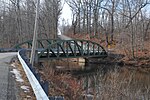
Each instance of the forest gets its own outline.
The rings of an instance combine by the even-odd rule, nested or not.
[[[16,43],[20,43],[26,40],[29,40],[33,38],[34,26],[35,22],[36,8],[36,0],[0,0],[1,7],[0,10],[0,32],[1,36],[0,39],[0,43],[1,47],[11,47],[15,45]],[[41,0],[40,7],[40,14],[38,20],[38,29],[39,27],[38,34],[38,38],[55,38],[58,24],[58,20],[61,13],[62,6],[61,5],[61,0]]]
[[[150,11],[149,13],[150,1],[148,0],[64,0],[66,1],[58,0],[41,0],[40,7],[40,11],[38,21],[38,38],[57,38],[57,33],[58,25],[63,35],[64,34],[88,34],[90,38],[95,38],[100,39],[106,41],[106,45],[111,44],[115,41],[119,44],[125,49],[130,49],[132,57],[135,57],[135,51],[138,51],[140,48],[140,51],[144,50],[144,46],[148,46],[147,42],[149,41],[150,35]],[[18,43],[20,43],[26,40],[29,40],[33,38],[33,35],[35,19],[36,1],[34,0],[1,0],[0,2],[1,6],[0,11],[0,35],[1,33],[0,41],[0,45],[2,48],[7,47],[11,47]],[[67,20],[63,19],[60,19],[64,3],[66,3],[69,5],[72,12],[72,25],[68,24]]]
[[[79,39],[89,40],[100,44],[106,50],[109,56],[105,59],[96,58],[96,64],[90,64],[86,65],[79,66],[79,63],[72,61],[74,58],[46,60],[42,62],[38,62],[38,64],[34,66],[37,70],[41,76],[41,81],[48,81],[49,85],[49,96],[61,96],[68,100],[87,100],[91,97],[95,100],[110,100],[149,100],[150,90],[150,22],[150,0],[40,0],[39,12],[37,29],[38,39],[59,39],[58,32],[59,30],[63,36],[64,35],[72,38]],[[17,44],[29,40],[33,39],[35,22],[36,12],[36,8],[37,0],[0,0],[0,48],[11,48]],[[64,4],[68,4],[72,12],[71,19],[71,25],[67,19],[61,17]],[[105,63],[102,66],[103,59]],[[64,12],[67,14],[69,12]]]

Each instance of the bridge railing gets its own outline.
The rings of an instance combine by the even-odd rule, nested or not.
[[[38,39],[37,42],[37,48],[45,48],[54,43],[57,42],[57,39]],[[27,40],[27,41],[20,43],[14,46],[13,48],[18,49],[18,50],[23,48],[27,49],[31,49],[32,47],[32,40]]]
[[[93,41],[83,40],[77,40],[79,39],[72,40],[74,39],[68,40],[51,39],[39,39],[37,45],[38,45],[37,50],[39,55],[38,56],[39,59],[44,58],[51,58],[49,59],[58,58],[69,58],[86,57],[106,57],[107,55],[106,51],[104,49],[100,44],[92,42]],[[18,50],[21,48],[31,49],[32,45],[32,40],[28,41],[27,41],[19,44],[14,47],[15,48]]]
[[[98,57],[103,57],[101,56],[106,57],[107,55],[107,54],[103,47],[100,45],[96,43],[86,40],[58,40],[58,41],[51,45],[50,45],[46,48],[40,52],[39,53],[39,58],[51,58],[49,59],[56,58],[64,58],[68,57],[67,58],[71,57],[75,58],[73,57],[89,57],[91,56],[96,57],[100,56]]]

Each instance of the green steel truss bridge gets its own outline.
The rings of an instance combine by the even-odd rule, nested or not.
[[[78,40],[76,39],[72,40],[68,40],[52,39],[41,39],[37,40],[37,45],[38,59],[52,59],[56,58],[54,59],[67,58],[75,58],[84,57],[82,58],[91,57],[98,57],[100,58],[107,57],[107,53],[103,47],[99,44],[88,40]],[[18,50],[23,48],[31,50],[32,46],[32,40],[28,40],[30,41],[26,41],[22,43],[16,45],[14,48]]]

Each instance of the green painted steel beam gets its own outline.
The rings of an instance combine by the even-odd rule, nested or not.
[[[38,53],[39,59],[43,59],[45,58],[49,59],[60,58],[70,58],[87,57],[106,57],[107,55],[107,53],[103,47],[99,44],[91,41],[85,40],[80,40],[76,39],[72,40],[66,40],[50,39],[38,39],[38,49],[42,48],[42,51],[39,50],[39,55]],[[30,49],[32,46],[32,40],[29,40],[22,43],[18,44],[13,48],[19,49],[23,48],[23,46],[27,45],[27,49]]]

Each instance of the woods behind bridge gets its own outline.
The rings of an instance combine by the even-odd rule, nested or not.
[[[106,45],[111,44],[116,41],[123,46],[119,48],[124,48],[125,52],[126,51],[130,50],[132,57],[135,57],[138,50],[142,51],[149,45],[144,41],[149,41],[150,37],[150,14],[149,10],[150,4],[150,0],[66,0],[63,2],[62,0],[42,0],[40,6],[40,11],[38,27],[38,38],[57,38],[57,32],[58,26],[63,34],[88,34],[90,39],[92,38],[96,38],[102,41],[106,41]],[[23,41],[32,39],[33,35],[36,4],[34,0],[1,0],[0,2],[1,6],[0,11],[0,35],[1,33],[0,41],[0,46],[1,48],[14,46],[15,44],[23,42]],[[72,12],[72,24],[70,25],[66,19],[60,18],[62,11],[64,2],[68,4]]]

